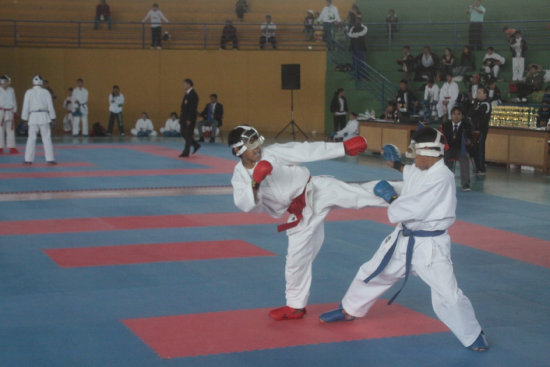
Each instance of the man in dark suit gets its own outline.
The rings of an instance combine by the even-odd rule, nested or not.
[[[217,130],[222,124],[224,110],[223,109],[223,104],[217,102],[217,94],[210,94],[210,102],[206,105],[201,113],[203,120],[199,121],[198,124],[199,141],[204,143],[203,128],[205,126],[212,126],[210,142],[214,144],[217,133]]]
[[[185,94],[181,105],[180,124],[183,138],[185,139],[185,146],[180,157],[188,157],[190,152],[190,147],[193,146],[193,154],[200,148],[200,144],[195,141],[193,136],[197,117],[199,97],[193,87],[193,81],[190,79],[184,79],[184,86]]]
[[[446,138],[448,146],[444,153],[444,160],[446,165],[454,172],[454,166],[458,160],[460,164],[460,170],[462,189],[465,191],[471,191],[470,184],[470,154],[473,144],[473,127],[471,122],[468,118],[463,116],[462,110],[458,107],[453,107],[451,114],[451,119],[443,123],[442,127],[443,133]]]

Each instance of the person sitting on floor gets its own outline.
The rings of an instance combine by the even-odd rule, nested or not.
[[[168,137],[177,137],[181,136],[181,128],[178,117],[176,112],[172,112],[169,119],[166,121],[165,126],[160,128],[160,132],[163,136]]]
[[[333,134],[333,141],[346,141],[350,139],[359,135],[359,124],[357,120],[357,113],[351,112],[349,116],[349,120],[344,128],[338,131]]]
[[[135,128],[131,130],[132,135],[140,137],[146,137],[153,136],[151,137],[157,136],[157,132],[154,129],[153,123],[149,118],[147,113],[143,112],[140,119],[137,120]]]

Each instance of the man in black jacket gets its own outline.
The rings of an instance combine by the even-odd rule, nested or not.
[[[459,107],[454,107],[451,112],[451,120],[448,120],[442,124],[442,131],[446,138],[449,149],[445,150],[444,157],[445,164],[453,171],[457,160],[460,164],[460,170],[462,189],[465,191],[471,191],[470,184],[470,157],[469,152],[472,148],[473,136],[473,131],[471,123],[469,119],[464,117],[462,111]]]
[[[470,117],[472,121],[474,130],[476,131],[477,139],[474,139],[474,151],[475,173],[481,175],[485,175],[486,170],[485,163],[485,145],[489,127],[489,123],[491,115],[492,109],[491,105],[488,100],[488,95],[487,90],[483,87],[478,87],[477,96],[473,106],[470,112]]]
[[[188,157],[190,152],[190,147],[193,146],[193,154],[200,148],[200,144],[195,141],[193,136],[197,117],[199,97],[193,87],[193,81],[190,79],[184,79],[184,86],[185,94],[182,103],[181,108],[180,121],[182,136],[185,140],[185,146],[180,157]]]
[[[199,121],[198,124],[199,142],[204,142],[203,129],[204,126],[211,126],[212,129],[211,132],[210,142],[214,144],[217,133],[217,130],[222,124],[224,110],[223,109],[223,104],[217,102],[217,94],[210,94],[210,102],[206,105],[201,113],[203,120]]]

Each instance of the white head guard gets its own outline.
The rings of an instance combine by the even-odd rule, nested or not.
[[[38,86],[42,86],[43,84],[43,80],[41,76],[39,75],[35,75],[37,76],[34,76],[32,81],[33,85]]]
[[[259,133],[255,128],[248,126],[238,126],[234,129],[240,128],[244,130],[240,136],[241,140],[231,146],[231,148],[241,148],[235,153],[237,157],[240,156],[248,149],[252,150],[263,144],[265,138],[259,134]]]
[[[414,158],[418,155],[422,156],[437,157],[444,156],[445,139],[441,132],[430,127],[425,127],[414,134],[409,147],[406,153],[406,158]]]

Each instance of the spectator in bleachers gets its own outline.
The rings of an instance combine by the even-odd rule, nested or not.
[[[233,48],[234,50],[238,50],[238,45],[237,30],[233,25],[231,20],[226,20],[225,25],[222,31],[222,34],[220,44],[220,49],[225,49],[226,45],[225,47],[226,42],[232,42]]]
[[[382,119],[390,121],[396,121],[398,118],[398,111],[396,102],[392,100],[389,100],[387,104],[384,113],[379,117]]]
[[[453,81],[453,75],[449,73],[444,76],[446,80],[440,89],[440,93],[437,106],[438,113],[438,117],[444,120],[451,117],[451,112],[456,103],[457,99],[459,95],[459,88],[456,82]]]
[[[266,15],[266,20],[261,26],[261,30],[262,34],[260,38],[260,48],[264,50],[266,43],[271,43],[273,49],[276,49],[276,25],[272,21],[271,15]]]
[[[473,143],[473,129],[469,119],[465,118],[459,106],[452,108],[450,120],[442,123],[442,131],[446,138],[449,149],[445,150],[444,155],[444,160],[449,169],[454,172],[455,165],[458,160],[460,166],[461,184],[463,191],[471,191],[470,184],[470,153]]]
[[[344,128],[346,122],[346,118],[348,111],[348,107],[347,100],[345,97],[345,92],[343,88],[338,88],[334,94],[331,103],[330,110],[333,115],[334,131],[337,131]]]
[[[244,15],[247,11],[248,13],[248,5],[247,0],[237,0],[235,7],[235,11],[237,15],[237,18],[242,22],[244,18]]]
[[[335,29],[338,24],[341,23],[341,20],[337,7],[332,4],[332,0],[326,0],[326,5],[323,9],[318,19],[318,20],[323,26],[324,35],[323,38],[326,43],[328,48],[332,50],[335,34]]]
[[[422,53],[416,57],[416,69],[415,80],[426,80],[430,76],[434,76],[438,66],[438,59],[436,55],[431,51],[431,46],[425,45]]]
[[[400,82],[399,88],[396,95],[395,101],[399,112],[414,112],[418,104],[418,100],[413,91],[409,89],[408,85],[408,81],[403,79]]]
[[[521,31],[517,30],[514,34],[510,41],[510,49],[512,53],[512,70],[513,72],[512,81],[519,81],[523,80],[523,75],[525,67],[525,53],[527,49],[527,42],[522,37]]]
[[[315,27],[315,19],[313,10],[308,10],[306,16],[304,20],[304,25],[305,41],[309,42],[314,40]]]
[[[495,52],[493,47],[488,47],[487,52],[482,60],[483,67],[487,77],[487,79],[493,78],[497,79],[499,74],[500,68],[505,62],[505,58]]]
[[[202,120],[198,122],[198,126],[199,142],[204,142],[203,128],[206,126],[211,126],[211,131],[210,142],[214,143],[219,128],[223,122],[223,117],[224,111],[223,104],[219,103],[216,94],[210,94],[210,102],[206,105],[201,113]]]
[[[350,115],[349,120],[344,128],[338,131],[333,134],[333,141],[346,141],[350,139],[359,135],[359,124],[357,120],[357,113],[351,111]]]
[[[172,112],[169,119],[166,120],[165,125],[165,126],[160,128],[160,132],[163,136],[168,137],[179,137],[181,134],[181,127],[179,122],[178,117],[176,112]]]
[[[472,105],[477,97],[477,92],[480,86],[481,88],[482,86],[480,76],[479,74],[473,74],[471,78],[469,83],[468,90],[467,95],[468,93],[468,100]],[[467,113],[467,110],[463,112]]]
[[[463,50],[460,56],[459,62],[456,69],[455,76],[462,76],[469,72],[475,70],[475,56],[473,52],[469,46],[464,46]]]
[[[386,31],[388,36],[392,39],[397,31],[397,28],[398,18],[393,9],[390,9],[386,18]]]
[[[73,90],[72,97],[73,119],[73,136],[79,136],[80,124],[82,120],[82,135],[86,137],[89,133],[88,126],[88,99],[89,95],[88,90],[84,88],[83,83],[84,83],[82,78],[77,78],[77,86]]]
[[[468,7],[467,12],[470,16],[469,35],[469,43],[473,49],[482,50],[482,29],[483,25],[484,17],[486,10],[481,4],[481,0],[475,0],[474,4]]]
[[[155,47],[160,50],[162,47],[162,22],[168,23],[169,22],[160,9],[158,4],[154,3],[151,10],[150,10],[142,21],[144,23],[150,19],[152,35],[152,39],[151,48],[154,49]]]
[[[527,96],[536,91],[541,90],[544,82],[544,70],[538,65],[534,64],[530,65],[524,82],[516,82],[518,96],[516,100],[518,102],[527,102]]]
[[[488,82],[487,95],[488,93],[488,100],[491,104],[493,106],[497,106],[502,105],[501,93],[499,88],[496,83],[496,79],[490,79]]]
[[[366,78],[366,70],[362,62],[366,61],[365,60],[366,44],[366,35],[368,31],[367,27],[363,24],[357,18],[355,25],[349,29],[348,38],[349,36],[350,40],[349,50],[353,53],[354,74],[356,79],[362,78]]]
[[[63,103],[63,108],[65,109],[66,113],[63,119],[63,125],[64,133],[66,134],[70,134],[72,130],[73,117],[72,114],[73,109],[72,106],[72,100],[73,88],[68,88],[67,92],[67,96]]]
[[[429,77],[426,85],[424,91],[424,99],[425,119],[430,120],[433,116],[437,117],[437,105],[439,97],[440,91],[439,86],[435,82],[433,77]]]
[[[109,5],[106,2],[106,0],[100,0],[100,2],[97,6],[96,9],[96,13],[94,21],[94,29],[97,30],[100,22],[106,22],[110,31],[112,24],[110,9]]]
[[[110,137],[113,131],[114,120],[117,120],[119,132],[120,136],[125,136],[123,125],[123,106],[125,101],[124,96],[120,91],[119,85],[114,85],[112,92],[109,96],[109,120],[107,133]]]
[[[509,26],[505,26],[503,29],[504,34],[507,42],[511,42],[515,36],[517,29],[508,27]]]
[[[142,112],[141,118],[137,120],[136,124],[134,129],[130,129],[133,136],[143,137],[147,137],[152,136],[152,137],[157,136],[157,132],[154,129],[153,123],[149,118],[147,112]]]
[[[441,59],[441,63],[440,70],[441,75],[444,75],[448,73],[453,73],[456,66],[456,60],[450,48],[446,48],[443,55]]]
[[[400,66],[400,70],[398,70],[402,72],[402,78],[400,79],[406,80],[408,81],[414,69],[414,59],[410,52],[410,46],[406,45],[402,47],[402,54],[403,54],[402,58],[401,58],[396,61]]]

